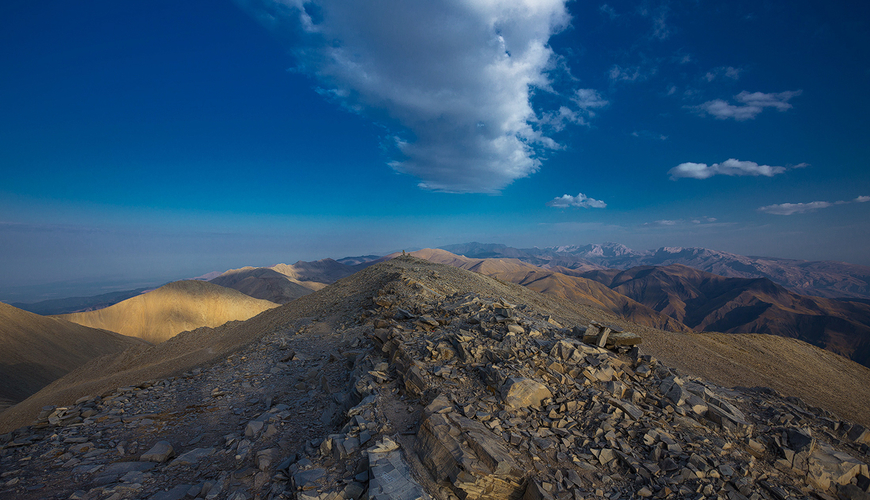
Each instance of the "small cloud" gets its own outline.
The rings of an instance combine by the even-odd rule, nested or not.
[[[786,167],[778,166],[760,165],[754,162],[748,161],[741,161],[733,158],[721,163],[717,163],[710,165],[703,163],[685,162],[667,171],[672,181],[681,178],[706,179],[716,175],[737,176],[761,176],[772,177],[775,175],[783,173],[787,170]]]
[[[677,88],[675,85],[671,85],[668,89],[667,91],[667,95],[669,96],[674,94],[677,92]]]
[[[709,83],[716,79],[723,76],[730,79],[735,80],[739,79],[743,69],[727,66],[729,67],[718,67],[713,69],[706,73],[705,78]]]
[[[614,65],[609,71],[609,79],[613,82],[631,82],[644,80],[646,78],[641,74],[639,66],[624,68],[618,65]]]
[[[587,111],[590,109],[601,108],[605,107],[610,103],[602,97],[596,90],[590,89],[577,89],[574,96],[570,99],[581,109]]]
[[[830,207],[834,205],[833,203],[821,201],[814,201],[816,202],[804,203],[787,203],[764,206],[757,209],[760,212],[777,215],[791,215],[797,213],[802,213],[815,211],[821,209]]]
[[[735,80],[739,79],[741,74],[743,71],[743,69],[735,68],[729,66],[729,67],[725,68],[725,76],[734,80]]]
[[[634,137],[639,138],[658,140],[665,141],[669,137],[663,134],[659,134],[648,131],[642,130],[644,131],[635,131],[630,134]]]
[[[854,203],[861,203],[870,202],[870,196],[859,196],[854,199],[845,201],[843,200],[831,202],[823,201],[816,201],[808,203],[786,203],[761,207],[757,209],[760,212],[778,215],[791,215],[797,213],[801,213],[810,212],[837,205],[842,205]]]
[[[605,202],[588,197],[582,193],[578,193],[577,197],[566,194],[560,197],[555,198],[546,204],[548,206],[558,208],[569,208],[573,207],[584,208],[604,208],[607,206]]]
[[[653,28],[652,37],[659,40],[664,40],[670,37],[671,31],[668,25],[667,20],[669,8],[665,3],[657,8],[653,9],[648,8],[645,6],[640,9],[639,12],[642,16],[650,18],[652,20]]]
[[[692,218],[691,223],[696,224],[715,223],[718,219],[717,218],[707,217],[703,217],[701,218],[693,219]]]
[[[604,4],[599,7],[599,11],[603,13],[608,16],[611,20],[615,19],[618,15],[613,7],[612,7],[607,4]]]
[[[781,112],[785,111],[794,107],[787,101],[802,94],[802,90],[777,93],[768,93],[756,92],[752,93],[744,91],[735,96],[736,101],[741,104],[732,104],[720,99],[712,100],[691,108],[702,114],[708,114],[722,120],[731,119],[742,121],[753,119],[766,108],[774,108]]]
[[[672,220],[656,220],[655,223],[662,226],[674,226],[680,223],[678,222],[680,221]]]
[[[606,107],[609,103],[598,91],[591,89],[577,89],[569,100],[579,109],[575,110],[567,106],[561,106],[558,110],[543,113],[541,117],[535,122],[539,125],[548,127],[557,132],[563,130],[568,123],[583,125],[589,126],[587,119],[595,116],[593,109],[598,109]],[[555,143],[549,149],[560,149]]]

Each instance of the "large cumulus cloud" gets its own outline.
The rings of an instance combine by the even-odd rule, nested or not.
[[[548,44],[550,36],[568,26],[570,19],[563,0],[384,0],[370,3],[356,0],[238,0],[244,6],[277,31],[292,32],[292,49],[301,71],[314,77],[325,93],[349,109],[392,125],[394,152],[391,168],[418,177],[422,188],[455,192],[497,192],[515,180],[536,172],[541,164],[541,153],[561,147],[547,135],[552,128],[552,114],[533,109],[530,98],[535,89],[551,90],[548,75],[557,65],[557,58]],[[572,122],[581,123],[591,112],[568,97],[564,100],[573,108]]]

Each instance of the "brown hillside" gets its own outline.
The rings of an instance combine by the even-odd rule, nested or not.
[[[799,295],[765,278],[728,278],[697,270],[683,265],[674,264],[667,266],[640,266],[612,275],[601,272],[584,273],[586,277],[600,281],[615,290],[657,311],[672,317],[696,331],[736,333],[762,333],[799,339],[835,352],[867,366],[870,362],[870,305],[856,302],[840,301]]]
[[[61,319],[43,317],[0,302],[0,401],[0,412],[7,406],[22,401],[48,384],[96,357],[121,351],[133,346],[144,346],[146,342],[107,331],[90,328]]]
[[[301,282],[269,268],[260,268],[247,267],[239,269],[230,270],[211,280],[208,282],[221,286],[234,289],[252,297],[265,300],[279,304],[284,304],[326,286],[324,283],[306,282]]]
[[[245,320],[279,305],[271,302],[252,298],[237,291],[203,281],[178,281],[101,310],[61,315],[57,317],[86,326],[108,330],[156,343],[162,342],[182,332],[206,326],[215,327],[230,321]]]
[[[340,279],[353,274],[357,270],[352,266],[343,264],[332,259],[329,258],[311,262],[299,261],[292,265],[280,264],[270,267],[271,269],[301,282],[332,283]]]
[[[423,249],[410,255],[430,261],[449,265],[476,272],[499,279],[524,286],[534,291],[568,300],[575,303],[601,308],[612,312],[637,324],[674,331],[690,331],[686,327],[678,322],[608,288],[594,281],[585,278],[570,276],[534,266],[515,259],[472,259],[455,255],[441,249]]]

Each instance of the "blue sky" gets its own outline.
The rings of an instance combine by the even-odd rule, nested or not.
[[[840,260],[870,265],[870,97],[870,6],[848,2],[769,2],[493,0],[339,2],[288,0],[154,2],[11,1],[0,4],[0,297],[10,301],[26,284],[60,282],[130,284],[174,279],[235,267],[375,253],[472,241],[499,242],[521,247],[616,241],[640,249],[664,246],[701,246],[751,255]]]

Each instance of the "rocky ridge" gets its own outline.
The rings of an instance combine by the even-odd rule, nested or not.
[[[229,355],[176,376],[152,380],[81,399],[65,407],[46,407],[33,424],[0,436],[0,497],[104,500],[129,498],[296,499],[437,499],[716,498],[867,498],[870,432],[823,409],[765,388],[724,388],[667,367],[637,346],[638,336],[592,320],[570,324],[531,305],[457,287],[450,270],[411,258],[400,258],[389,265],[400,272],[351,315],[327,309],[285,323]]]

